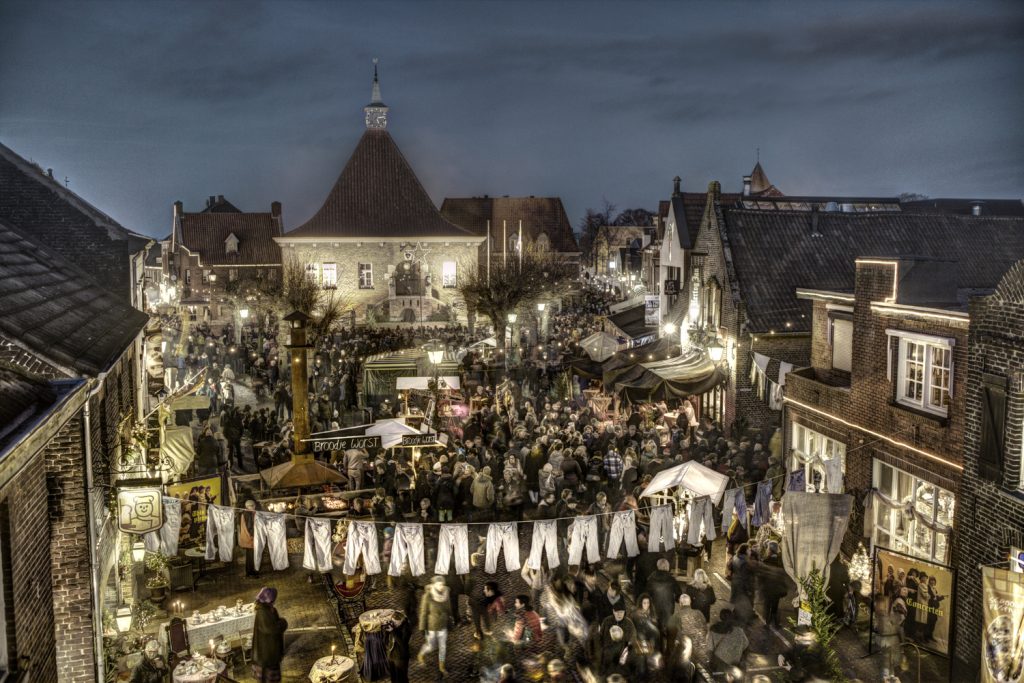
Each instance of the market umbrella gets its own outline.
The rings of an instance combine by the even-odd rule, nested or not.
[[[324,463],[315,459],[310,453],[300,455],[293,455],[291,461],[266,469],[261,472],[262,479],[269,488],[302,488],[321,485],[328,483],[339,483],[346,482],[347,478],[335,469]]]
[[[606,332],[597,332],[580,341],[580,345],[592,360],[600,362],[604,361],[616,353],[619,349],[620,344],[616,337]]]
[[[709,496],[715,505],[719,504],[729,481],[728,477],[695,461],[687,462],[658,472],[641,494],[641,497],[651,496],[669,489],[681,487],[688,491],[695,497]]]

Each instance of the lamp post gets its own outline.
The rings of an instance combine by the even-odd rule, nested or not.
[[[433,339],[426,345],[428,359],[432,367],[432,383],[430,387],[433,400],[433,409],[429,411],[426,417],[428,425],[433,423],[433,415],[436,413],[440,399],[440,394],[441,388],[439,378],[439,366],[442,361],[444,356],[445,346],[438,339]]]
[[[507,314],[507,322],[508,320],[510,330],[509,335],[509,348],[506,354],[506,369],[508,368],[509,362],[513,359],[512,355],[518,343],[515,326],[518,316],[514,311]]]
[[[290,324],[290,342],[287,347],[291,356],[291,380],[293,395],[293,431],[294,454],[306,453],[307,445],[305,441],[310,435],[308,408],[307,349],[311,348],[306,339],[306,326],[309,320],[309,316],[299,311],[294,311],[283,319]]]
[[[709,359],[717,366],[718,366],[724,357],[725,347],[720,344],[717,340],[714,340],[708,344],[706,348]]]

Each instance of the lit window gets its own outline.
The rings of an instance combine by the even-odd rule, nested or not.
[[[185,284],[187,285],[191,285],[191,269],[186,269],[185,272]]]
[[[456,263],[453,261],[444,261],[442,268],[442,288],[452,288],[456,287]]]
[[[319,283],[319,269],[317,264],[307,264],[305,268],[305,272],[308,279],[315,283]]]
[[[372,264],[368,263],[359,263],[358,266],[359,288],[364,289],[373,289],[373,277]]]
[[[851,319],[831,318],[832,364],[833,369],[850,372],[852,367],[852,349],[853,323]]]
[[[834,491],[828,490],[826,470],[828,461],[839,458],[840,472],[845,476],[845,444],[808,428],[798,423],[793,423],[792,437],[793,461],[790,470],[804,468],[807,491],[816,492],[842,493],[842,490]]]
[[[946,565],[949,558],[951,528],[954,520],[955,496],[950,492],[881,461],[874,460],[873,486],[896,506],[892,507],[879,500],[873,505],[874,515],[872,535],[872,546],[881,546]]]
[[[323,263],[321,267],[322,281],[323,288],[336,288],[337,284],[337,263]]]
[[[210,270],[206,269],[205,268],[202,272],[202,282],[204,285],[209,283],[210,274]]]
[[[900,403],[943,415],[947,414],[951,396],[952,364],[951,340],[920,335],[901,335],[897,332],[899,339],[899,346],[896,400]]]

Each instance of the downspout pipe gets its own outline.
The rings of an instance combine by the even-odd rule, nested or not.
[[[99,392],[108,373],[103,372],[89,382],[95,384],[89,392],[83,407],[84,427],[85,485],[87,540],[89,547],[89,558],[91,590],[92,616],[94,635],[94,649],[96,680],[101,681],[105,679],[103,644],[103,631],[102,606],[99,602],[100,591],[96,569],[96,541],[95,527],[92,517],[92,508],[91,495],[94,488],[93,456],[91,441],[92,428],[91,401]]]

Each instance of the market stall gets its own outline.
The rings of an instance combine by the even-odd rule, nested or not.
[[[580,345],[589,357],[595,361],[602,362],[608,359],[620,350],[621,345],[616,337],[606,332],[597,332],[580,341]]]
[[[363,365],[363,395],[368,405],[374,406],[386,399],[393,398],[398,390],[397,383],[399,378],[432,377],[435,370],[430,362],[424,349],[410,349],[396,353],[373,357]],[[436,370],[441,377],[457,377],[460,373],[459,362],[447,356],[437,366]]]
[[[623,400],[629,402],[649,402],[704,394],[728,379],[727,372],[710,361],[702,351],[694,349],[682,355],[667,359],[640,363],[617,374],[611,389]]]

